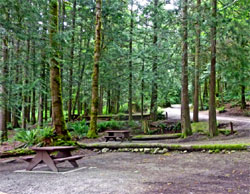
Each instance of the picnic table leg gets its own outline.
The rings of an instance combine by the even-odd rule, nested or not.
[[[57,157],[68,157],[72,156],[71,152],[67,150],[66,152],[66,150],[62,152],[61,150],[57,155]],[[69,162],[73,167],[78,168],[79,166],[75,160],[69,160]]]
[[[44,163],[48,164],[47,165],[52,171],[57,172],[58,172],[58,170],[54,162],[50,156],[47,152],[43,152],[43,159]]]
[[[69,160],[69,161],[73,167],[78,168],[79,166],[75,160]]]
[[[28,171],[30,171],[39,164],[42,160],[42,152],[37,152],[37,154],[35,156],[30,162],[27,168],[25,169]]]

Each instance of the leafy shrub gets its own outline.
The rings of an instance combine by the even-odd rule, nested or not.
[[[106,130],[107,129],[119,129],[123,127],[121,126],[123,126],[125,122],[121,121],[118,121],[112,120],[110,121],[100,122],[97,124],[97,128],[99,132],[102,132]]]
[[[46,145],[50,144],[53,140],[54,133],[52,128],[46,127],[42,129],[34,129],[30,130],[22,129],[16,129],[16,133],[14,137],[15,142],[16,141],[19,141],[23,143],[25,147],[28,147],[39,144]]]
[[[19,141],[25,144],[23,145],[26,147],[27,147],[35,145],[38,143],[39,143],[38,131],[37,129],[31,130],[20,129],[16,129],[16,133],[14,137],[14,140]]]
[[[73,138],[82,139],[80,138],[86,137],[87,134],[89,129],[89,126],[87,125],[85,120],[81,120],[83,121],[72,122],[68,123],[68,127],[67,125],[68,129],[72,132],[70,132]]]
[[[217,108],[217,109],[219,113],[223,113],[226,112],[225,107],[224,106]]]

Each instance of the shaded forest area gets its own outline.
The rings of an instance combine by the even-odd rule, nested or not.
[[[189,113],[193,110],[193,122],[199,122],[199,110],[209,110],[209,126],[210,136],[217,134],[216,109],[223,110],[226,104],[233,106],[240,106],[242,110],[246,109],[250,100],[250,89],[249,85],[250,77],[250,34],[250,0],[244,0],[186,0],[180,1],[146,0],[142,1],[136,0],[123,1],[117,0],[64,0],[26,0],[6,0],[0,1],[1,65],[0,101],[1,105],[0,120],[1,142],[8,140],[8,129],[44,128],[53,122],[53,129],[57,139],[70,140],[65,122],[86,116],[91,116],[90,129],[87,137],[97,137],[97,115],[109,114],[128,114],[128,120],[133,120],[132,114],[139,111],[141,115],[149,113],[151,120],[157,120],[161,114],[160,107],[167,107],[173,104],[182,104],[182,136],[186,137],[192,133]],[[250,111],[245,111],[247,117]]]

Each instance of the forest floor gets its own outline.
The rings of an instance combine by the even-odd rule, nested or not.
[[[232,193],[249,194],[250,190],[250,170],[249,166],[250,162],[250,152],[237,152],[229,154],[212,154],[196,152],[188,153],[171,152],[164,155],[155,155],[138,153],[120,152],[99,154],[85,150],[81,150],[86,153],[84,158],[78,161],[80,167],[78,171],[68,173],[64,174],[60,173],[42,173],[38,172],[34,173],[30,172],[16,173],[15,170],[25,169],[26,163],[20,160],[16,160],[11,163],[0,163],[0,193],[15,194],[41,194],[48,193],[52,194],[65,193],[104,194],[114,193],[125,194],[156,194],[164,193],[162,194],[192,193],[197,194]],[[68,163],[59,164],[60,170],[71,167]],[[39,171],[38,167],[35,171]],[[39,167],[44,169],[46,167]]]
[[[243,193],[250,194],[250,152],[245,151],[239,152],[231,152],[227,154],[220,153],[216,154],[212,154],[197,152],[186,153],[180,152],[170,152],[163,155],[156,155],[139,153],[123,152],[112,152],[99,154],[88,150],[81,150],[77,151],[82,153],[86,156],[78,162],[80,167],[78,171],[72,172],[66,174],[58,173],[31,173],[27,172],[23,173],[16,173],[15,170],[23,170],[28,165],[17,157],[0,160],[0,194],[5,193],[9,194],[50,193],[80,193],[93,194],[122,193],[137,194],[144,193],[148,194],[161,193],[173,194],[180,193],[212,193]],[[223,135],[211,139],[204,135],[196,134],[185,139],[175,139],[148,141],[147,142],[156,142],[170,144],[181,144],[185,145],[202,144],[250,143],[250,118],[241,116],[233,116],[228,113],[222,114],[218,114],[217,119],[222,123],[227,123],[231,121],[234,123],[234,128],[237,132],[236,134],[227,136]],[[180,112],[180,108],[177,104],[170,108],[166,109],[169,119],[179,121]],[[59,165],[61,171],[69,170],[70,165],[66,162]],[[204,121],[208,120],[207,111],[202,111],[199,118]],[[84,143],[99,142],[104,140],[100,138],[93,140],[83,140]],[[43,170],[48,171],[45,166],[35,169],[35,171]],[[20,144],[15,144],[16,148]]]

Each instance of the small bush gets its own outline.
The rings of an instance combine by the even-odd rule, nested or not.
[[[100,122],[97,124],[98,132],[102,132],[108,129],[121,129],[125,122],[121,121],[118,121],[112,120],[110,121]]]
[[[25,147],[29,147],[37,144],[38,143],[39,143],[38,131],[37,129],[31,130],[20,129],[16,129],[16,133],[14,137],[14,140],[19,141],[23,143]]]
[[[87,125],[85,120],[80,121],[67,123],[69,124],[67,126],[70,131],[71,134],[73,138],[82,139],[80,138],[86,137],[87,134],[89,129],[89,126]]]
[[[192,132],[195,133],[201,133],[207,135],[209,135],[209,127],[207,122],[197,122],[195,123],[191,123]]]

